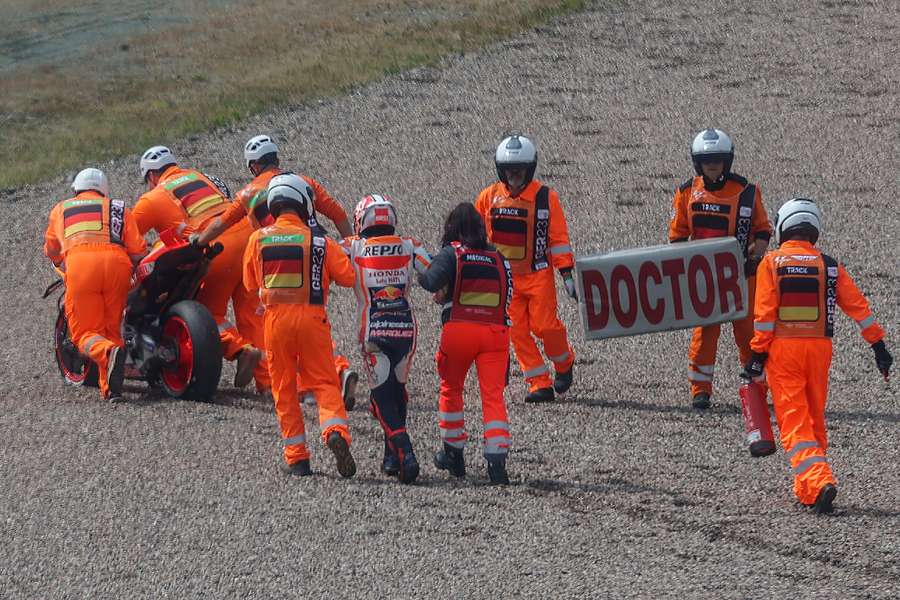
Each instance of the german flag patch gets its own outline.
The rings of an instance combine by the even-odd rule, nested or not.
[[[64,225],[64,237],[67,238],[79,233],[86,232],[101,231],[103,224],[103,199],[86,199],[82,200],[71,200],[64,203],[63,217]]]
[[[275,288],[299,288],[303,286],[303,247],[299,245],[303,240],[304,235],[291,235],[279,236],[262,237],[262,271],[264,287],[268,289]]]

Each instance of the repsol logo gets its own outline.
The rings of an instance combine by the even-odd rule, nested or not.
[[[363,254],[364,257],[373,256],[398,256],[404,253],[402,244],[395,244],[393,245],[368,245],[364,247]]]

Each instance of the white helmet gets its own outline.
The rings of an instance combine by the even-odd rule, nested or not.
[[[165,146],[154,146],[145,151],[140,160],[140,165],[142,178],[146,180],[148,172],[160,169],[168,165],[172,165],[177,164],[174,154]]]
[[[273,217],[277,217],[283,207],[293,208],[302,214],[304,210],[307,217],[313,214],[314,200],[314,192],[305,179],[293,173],[286,172],[273,177],[268,184],[267,193],[267,205],[270,213]]]
[[[354,212],[354,220],[355,232],[358,236],[364,231],[370,227],[377,226],[385,226],[396,227],[397,219],[396,211],[388,195],[371,194],[364,197],[357,203]]]
[[[701,161],[721,161],[725,164],[723,174],[730,173],[734,157],[734,146],[729,136],[719,129],[709,128],[697,134],[692,142],[691,155],[695,170],[698,175],[702,175]]]
[[[503,169],[515,169],[520,168],[527,169],[525,185],[532,181],[537,164],[537,151],[533,141],[522,135],[514,134],[503,139],[496,149],[495,156],[495,162],[498,178],[504,183],[508,183]]]
[[[785,234],[793,229],[806,228],[814,229],[815,233],[810,232],[810,241],[815,244],[822,230],[822,215],[814,201],[806,198],[791,198],[778,209],[775,230],[775,244],[780,245]]]
[[[251,161],[258,160],[265,155],[274,153],[277,154],[279,148],[269,136],[263,134],[252,137],[245,145],[244,150],[244,157],[248,168]]]
[[[73,180],[71,187],[76,193],[89,190],[97,191],[105,197],[109,195],[109,187],[108,180],[103,171],[95,168],[86,168],[78,173]]]

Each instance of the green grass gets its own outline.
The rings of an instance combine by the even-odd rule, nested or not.
[[[185,18],[165,23],[156,32],[124,37],[111,37],[88,54],[47,64],[0,70],[0,140],[0,189],[44,180],[57,173],[117,156],[136,153],[155,143],[170,143],[183,136],[227,125],[280,104],[294,104],[341,93],[352,87],[420,65],[433,64],[448,54],[470,51],[585,6],[586,0],[414,0],[400,1],[346,0],[263,0],[255,3],[194,1],[186,3]],[[63,5],[64,1],[11,0],[20,4]]]

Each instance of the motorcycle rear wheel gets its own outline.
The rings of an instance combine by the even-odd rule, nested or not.
[[[56,363],[64,381],[68,384],[76,386],[99,387],[99,371],[97,365],[88,358],[83,356],[70,338],[70,333],[64,311],[60,309],[58,315],[54,330],[54,346]]]
[[[172,364],[162,367],[160,374],[160,382],[168,394],[176,398],[203,401],[209,401],[216,393],[222,370],[222,352],[217,325],[207,309],[200,303],[190,300],[184,300],[175,304],[167,311],[162,320],[163,343],[170,347],[174,352],[176,357]]]

